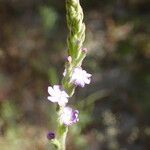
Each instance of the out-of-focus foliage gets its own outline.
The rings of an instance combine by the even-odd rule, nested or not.
[[[51,7],[47,7],[45,6],[44,8],[44,6],[40,8],[40,12],[42,19],[43,26],[44,28],[47,32],[53,29],[53,28],[56,24],[57,16],[57,14],[54,9],[50,8]]]
[[[118,150],[122,149],[127,150],[148,150],[150,146],[149,144],[150,138],[150,121],[149,117],[150,109],[150,49],[150,35],[149,6],[150,4],[148,0],[121,0],[117,1],[109,0],[102,1],[98,0],[81,1],[84,11],[85,17],[85,21],[87,28],[85,45],[88,49],[88,55],[83,64],[83,66],[88,72],[93,74],[92,83],[82,90],[78,88],[75,95],[69,102],[72,105],[80,110],[80,122],[76,125],[70,128],[67,144],[67,150]],[[55,130],[56,124],[55,108],[47,99],[47,86],[60,83],[64,69],[64,65],[66,54],[66,47],[67,27],[65,17],[65,1],[55,0],[44,1],[42,0],[1,0],[0,3],[0,150],[39,150],[50,149],[46,135],[49,130]]]

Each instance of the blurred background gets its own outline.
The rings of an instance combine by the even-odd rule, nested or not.
[[[83,89],[77,88],[75,95],[70,101],[70,106],[80,109],[80,122],[70,128],[67,141],[67,150],[148,150],[150,147],[150,76],[150,16],[149,11],[150,2],[148,0],[82,0],[81,3],[84,10],[86,27],[86,40],[85,45],[88,49],[88,54],[82,66],[92,75],[92,83]],[[66,41],[68,31],[65,18],[65,0],[0,0],[0,150],[44,150],[51,149],[46,136],[49,130],[55,130],[56,123],[55,106],[46,99],[48,95],[47,90],[48,85],[52,85],[60,83],[64,66],[65,58],[67,54]]]

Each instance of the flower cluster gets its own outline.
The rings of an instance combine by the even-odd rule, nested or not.
[[[78,116],[79,112],[78,110],[74,110],[71,108],[66,106],[66,105],[68,102],[69,95],[66,92],[61,85],[54,85],[53,87],[49,86],[48,88],[48,92],[50,96],[47,97],[49,101],[54,102],[52,103],[57,103],[59,106],[63,108],[61,113],[60,116],[60,120],[64,125],[69,126],[73,124],[78,122],[79,120]],[[75,67],[72,71],[72,75],[70,79],[70,82],[77,86],[83,87],[86,85],[84,84],[89,84],[91,80],[91,77],[92,75],[88,73],[80,67]],[[69,63],[71,63],[72,59],[70,55],[67,60],[68,60]],[[63,76],[66,76],[66,69],[63,74]]]

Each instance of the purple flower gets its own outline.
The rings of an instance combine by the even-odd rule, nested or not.
[[[78,85],[82,87],[86,86],[85,85],[85,84],[89,84],[91,80],[91,77],[92,75],[88,73],[80,67],[78,67],[74,69],[73,72],[71,79],[71,83],[72,82],[76,85]]]
[[[49,100],[54,103],[57,103],[61,106],[65,106],[68,101],[69,96],[68,95],[64,90],[62,90],[60,85],[54,85],[53,88],[50,86],[48,88],[48,93],[51,95],[47,97],[48,99]]]
[[[55,138],[55,133],[51,132],[48,132],[47,137],[50,141],[51,140]]]
[[[61,115],[60,116],[61,123],[62,121],[64,125],[65,124],[67,126],[69,126],[78,122],[79,120],[78,116],[79,112],[78,110],[73,110],[73,109],[69,107],[65,107],[63,110]]]

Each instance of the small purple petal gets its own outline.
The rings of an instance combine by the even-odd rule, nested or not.
[[[72,121],[75,123],[79,121],[79,120],[78,116],[79,112],[78,110],[74,110],[73,112],[72,110]]]

